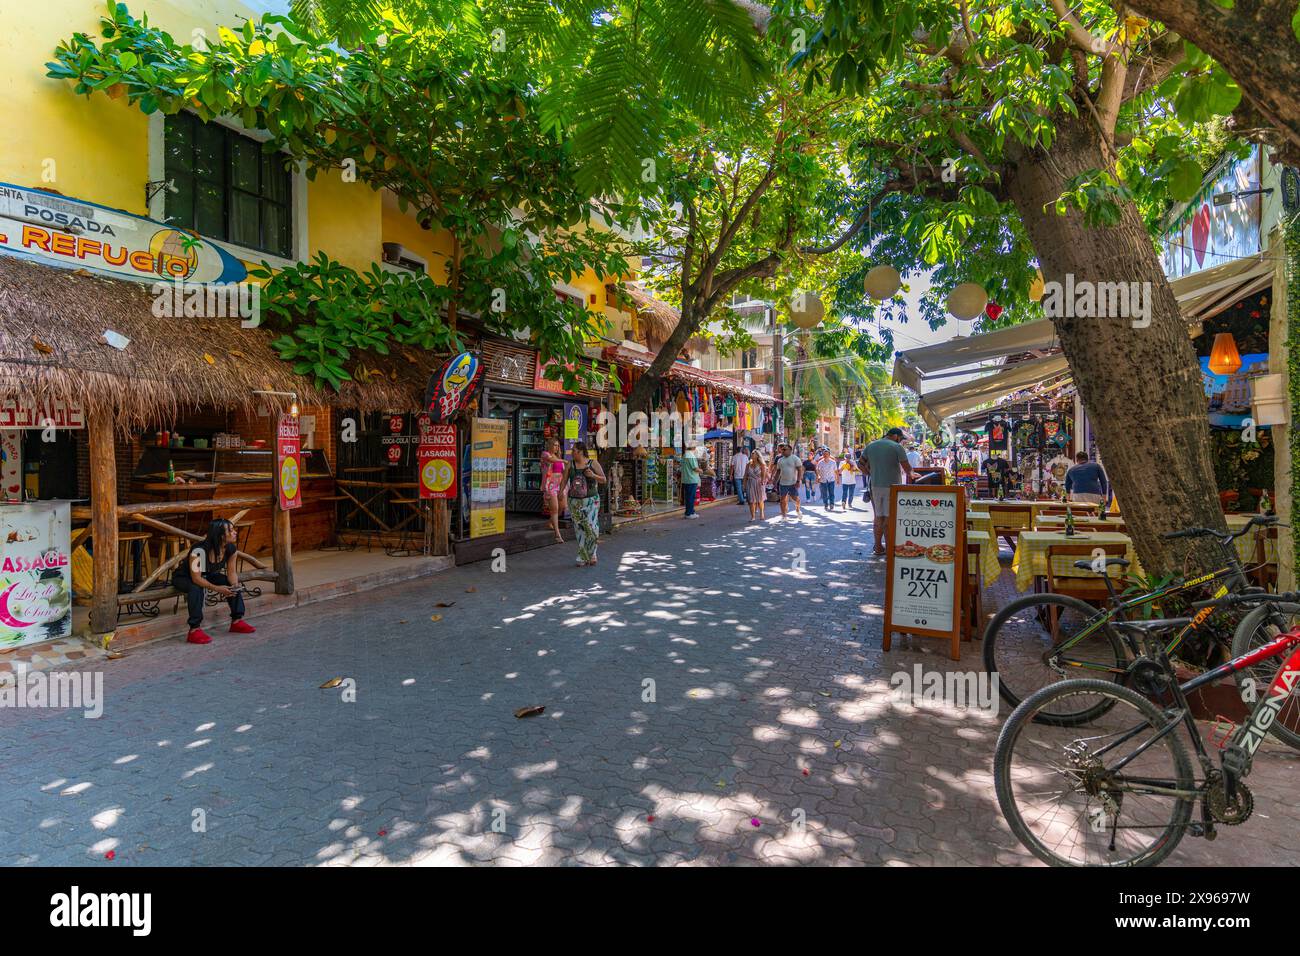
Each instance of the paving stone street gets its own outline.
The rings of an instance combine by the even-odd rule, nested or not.
[[[722,864],[1037,865],[1004,825],[994,797],[991,764],[997,733],[1005,716],[895,701],[889,675],[914,667],[979,670],[979,644],[967,645],[960,663],[950,662],[939,641],[897,640],[889,655],[880,650],[884,560],[871,557],[869,511],[830,514],[807,504],[804,520],[748,522],[746,509],[729,505],[705,510],[698,521],[661,520],[602,539],[597,568],[575,568],[573,543],[512,556],[501,574],[484,561],[414,582],[266,617],[251,638],[219,633],[207,648],[166,640],[104,664],[105,713],[94,721],[68,711],[0,709],[0,864],[46,865]],[[1221,828],[1218,841],[1185,839],[1168,864],[1293,864],[1300,860],[1300,809],[1294,795],[1300,759],[1270,741],[1251,778],[1257,813],[1244,826]],[[335,676],[355,680],[355,703],[343,700],[347,686],[320,688]],[[515,710],[544,704],[543,715],[517,720]],[[1005,571],[996,598],[1014,593]]]

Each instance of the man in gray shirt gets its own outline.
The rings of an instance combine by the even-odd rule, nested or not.
[[[903,446],[904,432],[898,428],[891,428],[884,437],[867,444],[863,454],[865,465],[864,470],[869,477],[873,510],[874,553],[882,556],[885,552],[884,540],[889,509],[890,487],[902,483],[904,473],[909,483],[913,480],[913,470]]]
[[[803,469],[803,460],[793,453],[791,446],[784,444],[777,447],[780,455],[772,464],[782,518],[787,517],[787,498],[793,499],[797,515],[800,519],[802,515],[799,499],[799,477]]]

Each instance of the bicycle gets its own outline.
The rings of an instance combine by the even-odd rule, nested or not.
[[[1128,568],[1130,561],[1116,557],[1105,558],[1100,567],[1094,561],[1082,560],[1073,562],[1075,569],[1098,572],[1105,582],[1111,605],[1101,611],[1075,597],[1051,593],[1030,594],[1006,604],[990,621],[983,636],[983,656],[987,672],[997,674],[1000,697],[1014,708],[1036,690],[1070,676],[1069,669],[1085,670],[1097,678],[1123,682],[1139,652],[1131,637],[1118,625],[1127,622],[1131,613],[1185,592],[1219,583],[1216,599],[1253,589],[1231,543],[1254,528],[1277,526],[1277,516],[1256,515],[1237,533],[1202,528],[1191,528],[1163,535],[1167,539],[1213,536],[1226,557],[1224,566],[1189,580],[1174,583],[1126,599],[1116,592],[1109,568]],[[1171,654],[1215,612],[1212,606],[1191,619],[1168,644],[1165,652]],[[1040,722],[1069,726],[1097,715],[1085,711],[1074,713],[1043,713]],[[1055,640],[1041,624],[1043,618],[1055,614],[1059,639]],[[1284,630],[1287,626],[1285,619],[1268,617],[1268,622]],[[1290,744],[1300,749],[1300,734],[1296,734]]]
[[[1075,679],[1050,685],[1031,695],[1013,711],[999,735],[994,761],[995,789],[1001,809],[1013,833],[1037,858],[1053,865],[1150,866],[1166,859],[1186,834],[1215,839],[1217,826],[1243,824],[1253,812],[1253,796],[1244,782],[1264,737],[1277,732],[1283,710],[1295,704],[1300,686],[1300,624],[1267,642],[1179,685],[1169,656],[1156,638],[1165,631],[1183,628],[1188,617],[1119,624],[1136,632],[1149,651],[1134,664],[1151,664],[1139,684],[1150,696],[1105,680]],[[1214,764],[1190,712],[1186,695],[1200,687],[1277,657],[1285,658],[1244,722],[1225,734],[1219,766]],[[1074,727],[1044,726],[1033,719],[1042,708],[1070,696],[1104,698],[1107,702],[1084,736]],[[1255,603],[1300,613],[1300,593],[1234,595],[1192,605],[1197,609]],[[1185,726],[1193,743],[1203,776],[1198,781],[1177,730]],[[1248,641],[1244,620],[1233,643]],[[1202,818],[1191,821],[1192,810],[1199,801]],[[1035,797],[1050,798],[1040,807]]]

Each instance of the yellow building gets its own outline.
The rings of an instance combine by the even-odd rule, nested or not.
[[[146,115],[123,97],[76,95],[73,83],[45,77],[56,46],[78,31],[96,38],[104,11],[102,0],[50,0],[8,6],[0,39],[0,89],[5,89],[6,141],[0,153],[0,183],[47,192],[177,226],[219,243],[241,260],[283,266],[311,259],[319,252],[359,271],[388,257],[394,266],[427,271],[437,281],[443,281],[451,249],[450,235],[422,228],[410,213],[401,213],[394,197],[358,181],[345,182],[338,170],[323,172],[310,182],[301,171],[278,176],[253,148],[266,134],[245,128],[235,116],[204,125],[191,116]],[[133,14],[170,33],[179,43],[217,34],[218,27],[234,27],[261,14],[234,0],[137,0],[129,5]],[[627,323],[626,313],[607,315],[606,279],[589,272],[556,289],[610,320],[610,338],[621,339],[619,321]],[[225,196],[220,196],[211,156],[225,155]],[[191,162],[196,176],[184,171]]]

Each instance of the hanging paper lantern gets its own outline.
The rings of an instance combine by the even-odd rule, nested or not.
[[[964,283],[957,286],[949,295],[946,301],[946,307],[948,312],[960,320],[973,320],[983,312],[988,300],[987,292],[981,286],[975,283]]]
[[[1029,290],[1029,299],[1036,302],[1041,300],[1045,290],[1045,282],[1041,270],[1038,270],[1035,277],[1031,282]]]
[[[1219,375],[1232,375],[1242,367],[1242,360],[1232,333],[1217,333],[1214,340],[1208,364],[1210,370]]]
[[[996,321],[1005,309],[995,302],[990,301],[986,306],[984,311],[990,320]]]
[[[824,317],[824,307],[819,297],[812,293],[801,292],[794,295],[791,300],[791,314],[794,324],[802,329],[810,329],[818,325]]]
[[[898,271],[892,267],[887,265],[873,267],[867,274],[864,281],[865,292],[875,301],[883,301],[893,297],[901,287],[901,277]]]

